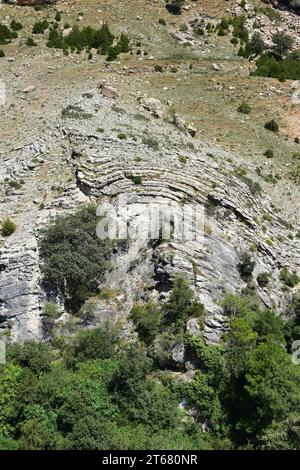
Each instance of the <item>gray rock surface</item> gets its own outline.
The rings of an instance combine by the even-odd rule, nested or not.
[[[291,270],[300,271],[299,239],[288,239],[286,229],[272,208],[270,199],[265,195],[254,195],[247,183],[234,174],[234,168],[240,164],[237,157],[216,147],[199,142],[173,125],[154,118],[142,120],[136,118],[137,109],[124,109],[121,102],[104,97],[99,91],[92,90],[88,98],[83,95],[69,102],[82,110],[80,117],[66,116],[48,124],[43,137],[21,148],[4,149],[0,155],[0,217],[10,216],[17,222],[17,230],[11,237],[0,239],[0,319],[2,327],[11,329],[13,339],[22,340],[32,337],[41,338],[41,316],[46,296],[40,285],[40,262],[37,245],[40,229],[58,214],[69,211],[88,201],[96,201],[109,216],[130,224],[131,236],[127,252],[116,253],[113,260],[115,268],[107,277],[103,286],[115,291],[115,297],[108,302],[94,301],[94,324],[100,324],[109,319],[117,320],[125,319],[134,301],[162,298],[167,295],[174,275],[179,272],[188,277],[198,299],[206,308],[204,334],[208,342],[217,343],[228,325],[219,303],[226,292],[237,292],[246,286],[237,269],[239,252],[252,250],[256,275],[266,271],[272,273],[272,283],[266,289],[257,289],[262,303],[283,313],[290,296],[281,290],[280,271],[285,265]],[[159,207],[171,233],[165,233],[160,242],[146,239],[149,229],[149,212]],[[184,208],[189,210],[184,217],[185,236],[181,237],[177,222],[181,220]],[[19,189],[11,186],[8,182],[24,180]],[[198,331],[196,323],[189,322],[188,327],[193,332]],[[255,180],[255,168],[248,168]],[[155,234],[157,218],[153,217]],[[126,138],[118,138],[121,131]],[[167,222],[172,214],[173,223]]]

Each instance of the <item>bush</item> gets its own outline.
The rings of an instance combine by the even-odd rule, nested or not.
[[[300,61],[296,57],[294,53],[290,53],[288,56],[283,59],[274,56],[266,53],[261,56],[258,60],[256,64],[256,70],[253,75],[264,77],[269,77],[276,78],[280,80],[284,80],[289,79],[294,80],[298,80],[300,75]]]
[[[13,346],[8,349],[8,356],[10,360],[24,368],[29,368],[33,372],[37,374],[42,373],[49,372],[51,369],[51,363],[54,357],[53,352],[51,348],[48,344],[44,343],[40,343],[30,340],[25,342],[22,344],[17,344]]]
[[[162,73],[163,71],[163,67],[160,65],[156,64],[154,67],[155,72],[157,72]]]
[[[181,155],[178,157],[179,162],[183,164],[186,164],[188,160],[189,159],[185,156]]]
[[[44,307],[43,311],[42,320],[43,331],[46,336],[50,335],[51,336],[52,335],[52,331],[55,324],[55,320],[58,318],[59,312],[57,304],[53,302],[47,302]]]
[[[132,176],[132,180],[135,185],[138,185],[142,183],[142,177],[140,176]]]
[[[12,39],[16,38],[18,36],[16,31],[11,31],[6,25],[0,24],[0,44],[4,44],[3,45],[10,43]]]
[[[5,57],[5,53],[4,53],[3,49],[0,49],[0,58],[3,57]]]
[[[61,20],[61,16],[60,12],[57,12],[55,16],[55,20],[56,22],[60,22]]]
[[[156,306],[152,304],[145,305],[135,305],[132,309],[130,313],[130,317],[135,324],[140,337],[147,344],[151,343],[154,339],[159,330],[161,319],[161,314],[160,309]]]
[[[107,51],[107,56],[106,61],[111,62],[116,60],[118,56],[118,53],[115,47],[110,46]]]
[[[259,55],[264,51],[266,47],[263,40],[262,36],[257,32],[255,32],[252,37],[250,41],[248,43],[246,47],[249,54],[252,54]]]
[[[73,366],[77,363],[87,361],[93,359],[110,359],[114,354],[114,350],[116,342],[116,335],[113,330],[102,328],[98,328],[90,331],[88,330],[80,332],[75,338],[67,354],[67,363],[69,366]]]
[[[300,277],[296,274],[298,273],[292,273],[286,268],[281,269],[280,278],[281,279],[283,283],[289,287],[293,288],[297,284],[300,282]]]
[[[117,137],[118,137],[118,139],[122,140],[126,140],[127,139],[127,135],[124,133],[119,133]]]
[[[109,260],[113,245],[111,241],[99,239],[96,232],[98,220],[96,216],[96,207],[90,204],[65,217],[58,217],[52,225],[42,231],[42,237],[40,241],[40,255],[43,262],[42,270],[45,288],[49,291],[53,291],[64,296],[67,308],[75,313],[88,297],[99,292],[99,285],[110,265]]]
[[[115,47],[117,54],[124,53],[126,53],[130,51],[130,42],[128,37],[125,33],[121,33],[120,39],[118,41]]]
[[[9,236],[14,233],[16,229],[16,225],[11,219],[7,218],[1,222],[1,231],[2,235],[6,237]]]
[[[19,22],[18,22],[13,19],[11,22],[10,27],[13,31],[17,31],[22,29],[23,27],[23,25]]]
[[[266,272],[259,274],[257,277],[257,281],[259,286],[263,288],[267,286],[269,284],[271,275],[267,272]]]
[[[38,46],[37,45],[37,44],[33,39],[32,37],[28,37],[26,40],[25,44],[30,47]]]
[[[267,156],[265,157],[269,159],[274,157],[274,153],[273,149],[267,149],[264,153],[264,155]]]
[[[49,25],[48,21],[46,20],[41,20],[43,21],[38,21],[34,24],[32,32],[34,34],[44,34],[44,32],[48,29]]]
[[[204,313],[204,306],[195,300],[193,292],[191,289],[187,280],[181,276],[176,276],[169,300],[166,304],[164,304],[162,309],[163,317],[163,322],[166,324],[173,324],[180,327],[190,318],[197,318],[203,321]]]
[[[119,53],[130,51],[129,40],[126,34],[122,33],[115,47],[113,45],[115,37],[111,32],[106,22],[100,27],[102,28],[96,30],[89,26],[83,27],[81,30],[77,25],[73,27],[72,31],[65,37],[61,34],[63,33],[55,27],[50,28],[49,39],[46,47],[63,49],[66,55],[68,50],[75,51],[76,49],[78,54],[85,49],[89,51],[93,48],[97,49],[100,54],[107,55],[107,61],[115,61]]]
[[[243,114],[250,114],[252,109],[250,105],[247,103],[243,102],[238,108],[238,112],[239,112]]]
[[[282,57],[289,51],[292,49],[294,42],[293,38],[287,35],[283,32],[277,32],[273,35],[274,51],[275,53]]]
[[[240,262],[238,265],[238,269],[243,280],[247,281],[251,279],[252,275],[255,265],[255,261],[252,260],[251,255],[250,253],[244,252],[240,254]]]
[[[270,121],[266,122],[264,126],[265,128],[266,129],[273,132],[277,133],[279,130],[279,126],[277,122],[273,119]]]
[[[166,8],[168,11],[170,13],[174,15],[180,15],[182,10],[182,8],[185,2],[185,0],[166,0]]]

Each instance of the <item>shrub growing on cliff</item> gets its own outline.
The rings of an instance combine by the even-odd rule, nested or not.
[[[2,235],[6,237],[9,236],[14,233],[16,229],[16,224],[9,218],[5,218],[1,223],[1,231]]]
[[[240,261],[238,265],[238,269],[243,280],[248,281],[252,276],[253,271],[255,266],[255,262],[253,261],[250,253],[244,252],[240,254]]]
[[[40,243],[40,254],[44,263],[42,269],[45,287],[49,290],[62,294],[65,300],[67,308],[74,312],[79,309],[86,299],[99,291],[99,284],[110,265],[109,260],[112,249],[112,242],[105,240],[100,240],[97,236],[96,231],[97,221],[95,205],[87,205],[71,215],[58,217],[54,223],[43,231]]]
[[[287,35],[283,32],[278,31],[273,35],[274,51],[277,54],[281,57],[283,57],[286,53],[292,49],[294,42],[293,38]]]
[[[280,278],[281,279],[283,283],[289,287],[293,288],[296,284],[300,282],[300,277],[296,274],[298,273],[292,273],[286,268],[281,269]]]

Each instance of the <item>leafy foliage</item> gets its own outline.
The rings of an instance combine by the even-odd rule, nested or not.
[[[85,48],[90,53],[92,48],[97,49],[100,54],[107,55],[107,60],[110,61],[115,60],[120,53],[125,53],[130,51],[130,42],[128,37],[125,33],[121,33],[120,37],[115,44],[115,37],[111,32],[107,23],[104,23],[99,29],[95,29],[90,26],[86,26],[81,29],[76,24],[69,33],[65,36],[58,29],[55,25],[50,28],[49,37],[47,44],[48,48],[54,48],[63,49],[67,54],[69,49],[72,51],[82,52]],[[43,29],[41,24],[38,29]]]
[[[253,295],[236,296],[229,294],[223,302],[223,310],[231,322],[221,344],[207,346],[201,333],[193,334],[184,330],[185,321],[198,312],[192,291],[185,280],[177,277],[168,302],[162,305],[138,304],[132,309],[131,316],[142,342],[124,342],[117,328],[108,326],[80,332],[72,337],[54,337],[53,345],[30,342],[8,347],[8,363],[0,369],[0,448],[30,450],[76,449],[93,450],[168,449],[226,449],[230,448],[275,449],[299,449],[300,383],[300,367],[292,362],[287,341],[291,341],[300,322],[300,299],[295,295],[289,312],[290,320],[286,322],[270,310],[263,310]],[[168,361],[153,361],[151,352],[164,335],[168,338],[166,350],[175,342],[183,341],[187,363],[192,364],[195,370],[188,370],[189,380],[177,380],[178,375],[170,373]],[[180,411],[178,403],[184,405]]]
[[[15,223],[9,218],[7,218],[2,221],[1,222],[1,231],[2,235],[6,237],[9,236],[14,233],[17,227]]]
[[[95,205],[89,205],[79,209],[76,213],[63,217],[58,217],[52,225],[43,231],[40,243],[40,254],[44,263],[42,269],[44,277],[44,283],[47,289],[61,294],[65,299],[67,308],[74,312],[78,310],[85,300],[90,296],[99,292],[99,285],[110,265],[109,260],[112,248],[112,243],[106,240],[100,240],[97,236],[96,231],[97,221]]]

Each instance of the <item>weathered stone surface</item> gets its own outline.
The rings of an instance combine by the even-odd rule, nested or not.
[[[141,101],[141,106],[145,109],[149,111],[153,116],[158,118],[162,118],[164,114],[164,111],[163,106],[160,100],[154,98],[148,97],[150,98],[143,98]]]
[[[248,250],[255,245],[256,249],[252,255],[255,261],[254,282],[258,273],[271,272],[272,284],[265,289],[257,289],[263,304],[269,307],[275,306],[279,313],[284,311],[289,298],[281,289],[280,270],[285,266],[298,272],[300,267],[299,239],[287,239],[285,229],[266,196],[253,195],[248,185],[234,174],[234,167],[240,163],[236,157],[213,146],[193,140],[188,132],[182,133],[175,126],[156,119],[144,122],[133,118],[137,111],[104,97],[99,91],[92,90],[90,98],[80,97],[73,103],[82,109],[88,119],[67,118],[51,123],[41,139],[20,148],[0,153],[0,175],[1,215],[14,217],[18,227],[17,232],[2,241],[0,256],[0,312],[3,328],[11,318],[13,338],[22,339],[41,336],[41,317],[45,296],[40,285],[40,270],[37,243],[40,229],[58,214],[73,210],[81,204],[90,201],[97,201],[110,216],[120,215],[122,220],[128,222],[133,235],[136,229],[140,236],[130,238],[128,249],[115,253],[113,261],[115,269],[108,273],[104,286],[115,292],[114,298],[107,302],[94,299],[94,324],[102,324],[108,319],[114,321],[125,320],[134,302],[167,297],[175,274],[182,273],[188,278],[197,298],[204,304],[206,311],[204,334],[208,342],[218,342],[227,327],[227,322],[222,313],[220,302],[226,292],[237,292],[246,285],[238,272],[239,252]],[[170,233],[163,236],[163,243],[147,239],[149,211],[159,207],[166,222],[172,212],[177,221],[186,205],[194,214],[201,213],[199,223],[196,227],[191,216],[186,218],[186,230],[193,236],[184,240],[176,235],[176,225],[170,225]],[[7,190],[7,180],[25,180],[20,189]],[[119,139],[115,129],[124,130],[127,139]],[[270,214],[272,222],[264,220],[265,230],[260,222],[265,214]],[[186,325],[196,334],[198,330],[195,321]],[[184,165],[180,160],[183,145],[186,159]],[[249,165],[249,170],[255,179],[255,168]],[[183,351],[179,348],[174,353],[178,358]],[[272,246],[266,241],[274,240]]]

